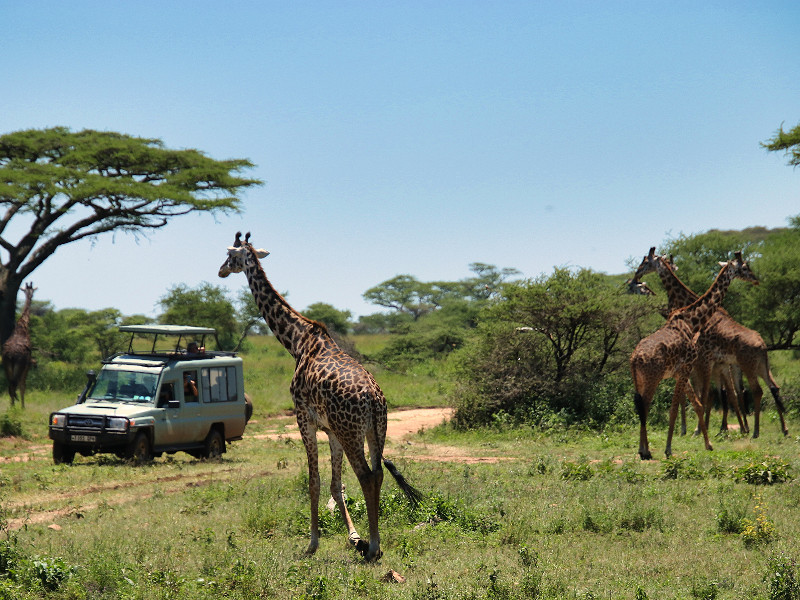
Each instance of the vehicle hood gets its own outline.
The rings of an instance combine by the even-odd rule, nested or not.
[[[63,409],[56,412],[74,415],[109,416],[138,417],[153,415],[163,411],[165,409],[159,409],[150,404],[97,401],[74,405]]]

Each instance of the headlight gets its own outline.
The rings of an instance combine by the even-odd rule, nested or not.
[[[51,419],[50,423],[51,427],[58,428],[64,428],[66,423],[66,414],[58,414],[56,413],[51,415]]]
[[[107,429],[119,431],[123,431],[127,430],[129,422],[127,418],[121,417],[109,417],[107,420]]]

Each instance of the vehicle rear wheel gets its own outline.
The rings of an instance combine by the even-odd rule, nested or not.
[[[76,450],[61,442],[55,441],[53,443],[53,460],[55,464],[72,464],[75,455],[75,451]]]
[[[249,422],[250,418],[252,417],[253,411],[253,407],[252,400],[246,392],[244,395],[245,401],[245,423]]]
[[[208,459],[220,458],[225,451],[225,442],[218,429],[214,428],[209,433],[205,441],[202,457]]]
[[[149,437],[145,432],[139,432],[132,443],[128,447],[125,455],[127,459],[131,460],[137,465],[152,461],[152,454]]]

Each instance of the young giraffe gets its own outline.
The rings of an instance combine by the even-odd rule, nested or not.
[[[712,449],[703,417],[703,406],[694,391],[689,380],[695,362],[698,356],[697,341],[701,331],[720,304],[732,280],[737,277],[756,283],[757,280],[738,252],[736,258],[724,264],[709,290],[695,302],[672,313],[661,328],[638,343],[631,356],[630,363],[635,388],[634,401],[640,421],[640,433],[639,454],[642,459],[647,460],[652,458],[647,439],[646,422],[652,399],[659,384],[663,379],[671,377],[676,380],[670,412],[669,428],[665,453],[667,457],[671,456],[671,444],[678,407],[685,396],[689,398],[697,414],[706,449]]]
[[[33,363],[29,328],[30,310],[33,294],[36,288],[29,282],[24,287],[25,303],[21,314],[17,322],[13,333],[5,342],[2,347],[2,361],[6,375],[11,403],[13,407],[17,397],[17,391],[19,389],[21,405],[24,409],[24,400],[27,375]]]
[[[776,404],[783,434],[788,435],[784,417],[785,409],[778,386],[770,370],[766,344],[759,333],[738,323],[720,306],[705,329],[698,343],[706,357],[700,361],[699,379],[702,386],[701,395],[705,408],[705,421],[707,427],[711,410],[710,385],[715,376],[721,377],[729,393],[728,398],[737,415],[742,431],[749,432],[746,414],[742,415],[737,397],[738,387],[734,382],[731,367],[737,364],[746,377],[754,400],[754,421],[753,438],[759,437],[760,413],[763,390],[759,383],[759,378],[763,379],[768,385]],[[686,306],[697,300],[698,295],[679,280],[666,256],[656,256],[654,246],[637,269],[632,281],[637,282],[647,273],[657,270],[668,297],[670,311]],[[721,430],[727,429],[727,406],[724,407]]]
[[[241,233],[237,233],[233,247],[228,247],[228,257],[219,270],[220,278],[244,271],[253,295],[263,317],[275,336],[296,360],[296,367],[290,388],[299,427],[308,458],[309,486],[311,505],[311,539],[306,551],[309,555],[317,550],[319,542],[318,512],[319,508],[320,482],[316,433],[319,428],[328,435],[331,454],[332,476],[330,490],[347,527],[349,542],[371,562],[381,556],[378,523],[379,497],[383,479],[382,460],[413,506],[421,499],[419,492],[410,486],[390,461],[383,458],[387,421],[387,410],[385,397],[372,375],[335,343],[324,325],[305,317],[291,307],[269,282],[259,260],[269,254],[249,244],[249,232],[241,242]],[[352,522],[343,498],[341,478],[343,454],[347,457],[358,479],[364,495],[369,521],[369,544],[361,540]],[[364,451],[364,439],[368,445],[371,465],[367,463]]]

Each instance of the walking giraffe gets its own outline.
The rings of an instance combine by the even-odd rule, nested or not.
[[[711,408],[710,385],[716,374],[721,377],[728,392],[728,399],[737,415],[742,431],[749,432],[747,416],[740,411],[741,404],[738,399],[738,387],[733,380],[730,367],[737,364],[747,379],[754,400],[754,421],[753,438],[759,438],[760,416],[763,391],[759,383],[759,377],[766,382],[774,398],[780,421],[782,434],[789,435],[784,416],[785,408],[780,393],[780,389],[771,373],[766,343],[758,332],[742,325],[732,318],[721,306],[709,322],[698,341],[702,356],[698,363],[698,377],[701,384],[701,397],[705,410],[705,422],[708,427]],[[638,283],[645,274],[654,271],[658,273],[667,294],[670,311],[686,306],[697,300],[698,295],[679,280],[666,256],[657,256],[653,246],[637,269],[632,281]],[[723,410],[722,430],[727,430],[727,404]]]
[[[19,390],[19,398],[23,409],[25,405],[24,401],[27,375],[33,363],[29,328],[30,314],[30,308],[35,287],[29,282],[23,289],[25,300],[24,307],[12,334],[5,342],[2,347],[2,361],[5,372],[12,407],[17,399],[17,390]]]
[[[630,363],[635,388],[634,401],[640,421],[639,456],[646,460],[652,458],[647,439],[646,420],[655,391],[662,380],[671,377],[675,379],[675,387],[670,411],[668,435],[665,453],[667,457],[671,456],[671,444],[678,407],[684,397],[688,397],[697,415],[706,449],[712,450],[703,416],[703,407],[690,383],[690,376],[698,355],[697,341],[700,334],[722,301],[732,280],[737,277],[755,283],[759,282],[747,264],[741,257],[741,253],[737,252],[734,259],[724,263],[714,282],[706,293],[691,304],[671,313],[665,324],[658,330],[638,343],[631,356]]]
[[[241,242],[241,233],[237,233],[233,247],[228,247],[228,256],[218,272],[223,279],[232,273],[244,272],[259,310],[275,336],[296,360],[296,367],[290,387],[298,424],[308,459],[311,524],[310,542],[306,552],[310,555],[317,550],[319,542],[318,512],[319,508],[320,482],[316,433],[319,428],[328,435],[331,454],[331,494],[347,526],[349,542],[371,562],[381,556],[378,523],[379,499],[383,478],[382,461],[413,505],[418,503],[421,496],[383,455],[387,424],[386,400],[380,388],[370,373],[336,344],[323,324],[306,318],[291,307],[269,282],[259,260],[269,253],[253,247],[249,241],[249,232]],[[341,476],[343,453],[347,457],[364,493],[369,525],[369,543],[364,542],[356,532],[343,498]],[[366,460],[364,450],[365,438],[369,449],[370,465]]]

